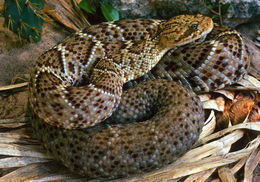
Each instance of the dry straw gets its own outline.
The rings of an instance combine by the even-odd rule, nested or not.
[[[201,97],[205,109],[210,110],[209,115],[199,139],[193,149],[188,152],[174,163],[162,169],[139,176],[126,179],[114,180],[115,181],[137,182],[158,181],[177,181],[181,179],[186,182],[197,181],[206,181],[214,172],[218,174],[218,178],[211,181],[236,181],[235,174],[242,168],[244,168],[244,182],[250,182],[253,178],[253,172],[260,160],[260,152],[259,148],[260,140],[260,135],[248,142],[246,147],[230,151],[233,145],[250,131],[256,131],[259,135],[260,127],[260,123],[247,123],[247,117],[243,123],[232,126],[229,123],[229,127],[223,130],[213,133],[216,125],[216,119],[214,110],[220,111],[224,111],[224,100],[220,98],[211,99],[205,95]],[[53,160],[51,156],[47,155],[38,141],[33,138],[29,122],[29,118],[25,118],[21,120],[11,119],[0,119],[0,169],[4,175],[0,178],[0,182],[5,181],[32,181],[36,182],[43,181],[86,181],[86,179],[80,177],[72,174],[63,167]],[[248,80],[252,81],[253,78],[248,77],[240,83],[252,90],[259,90],[260,85],[257,80],[253,80],[253,84],[249,84]],[[0,93],[16,89],[26,92],[26,83],[0,88]],[[234,98],[231,91],[217,91],[230,99]]]

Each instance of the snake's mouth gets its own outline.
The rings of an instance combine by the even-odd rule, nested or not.
[[[206,39],[207,35],[208,34],[204,35],[200,38],[198,39],[197,39],[194,41],[192,42],[198,42],[198,43],[202,42]]]

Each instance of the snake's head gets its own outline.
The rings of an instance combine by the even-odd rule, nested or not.
[[[176,16],[160,24],[159,29],[160,34],[159,35],[159,41],[161,46],[170,49],[176,46],[181,46],[196,40],[207,35],[213,28],[214,23],[213,22],[211,18],[200,14],[196,14],[198,15],[182,15]]]

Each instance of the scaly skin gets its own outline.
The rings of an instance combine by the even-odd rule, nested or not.
[[[41,141],[46,149],[57,159],[61,161],[66,166],[73,171],[89,178],[117,178],[130,176],[136,174],[141,174],[164,166],[173,162],[184,153],[189,150],[198,138],[204,122],[204,113],[198,97],[193,92],[182,87],[175,82],[164,80],[158,80],[146,82],[130,89],[123,93],[120,105],[112,117],[105,122],[98,124],[91,128],[68,130],[49,125],[35,115],[32,121],[32,125],[35,130],[36,135]]]
[[[164,79],[176,81],[187,88],[191,89],[198,92],[203,91],[210,91],[222,88],[227,85],[230,85],[236,83],[246,74],[250,64],[250,57],[246,43],[240,33],[226,26],[220,26],[215,24],[214,28],[207,36],[203,42],[194,42],[190,44],[179,47],[177,50],[170,50],[159,62],[152,70],[143,76],[124,85],[125,89],[150,79]]]
[[[111,41],[99,40],[98,33],[94,35],[81,31],[64,40],[62,43],[56,46],[45,53],[38,59],[35,69],[32,74],[31,78],[29,99],[32,107],[39,117],[49,124],[69,129],[76,128],[84,128],[89,127],[101,122],[110,116],[119,103],[122,92],[122,87],[125,82],[138,78],[152,69],[155,65],[168,50],[189,43],[202,37],[209,33],[213,27],[213,23],[210,18],[200,15],[180,15],[163,22],[159,22],[155,20],[144,20],[144,21],[156,22],[149,25],[150,31],[143,33],[142,40],[116,41]],[[125,30],[116,26],[117,22],[103,25],[109,27],[115,25],[114,29],[120,32]]]
[[[165,165],[172,162],[191,147],[200,133],[203,122],[203,114],[199,100],[193,93],[169,81],[155,80],[142,84],[128,90],[123,94],[121,103],[115,113],[106,121],[91,128],[86,129],[68,130],[48,125],[35,114],[32,123],[37,135],[42,141],[46,149],[73,171],[91,178],[115,178],[129,176],[133,174],[140,174]],[[235,83],[245,74],[249,63],[249,54],[243,39],[239,33],[227,27],[215,26],[212,32],[206,37],[205,41],[182,46],[169,52],[151,71],[141,78],[127,83],[126,87],[148,79],[163,78],[170,80],[175,80],[187,87],[199,91],[207,91],[222,87],[227,84]],[[136,19],[138,20],[123,20],[111,23],[104,23],[87,28],[80,33],[93,36],[99,41],[140,40],[156,31],[153,27],[163,21],[157,20]]]
[[[90,27],[73,35],[41,56],[36,65],[29,88],[31,106],[34,113],[32,124],[36,134],[42,141],[45,148],[64,164],[72,170],[90,178],[115,178],[129,176],[133,174],[140,174],[166,165],[174,161],[180,155],[191,147],[198,137],[204,120],[204,116],[199,100],[193,92],[187,90],[173,82],[163,80],[155,82],[151,81],[129,90],[123,96],[122,103],[110,120],[102,121],[111,115],[119,103],[123,84],[144,74],[154,67],[154,66],[169,49],[174,49],[198,39],[209,33],[213,26],[212,19],[200,15],[181,15],[166,21],[140,19],[136,20],[124,20],[116,22],[105,23]],[[85,129],[72,129],[78,127],[89,127]]]

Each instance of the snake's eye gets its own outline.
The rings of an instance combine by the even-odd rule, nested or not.
[[[191,26],[190,24],[190,29],[195,30],[193,31],[197,30],[198,26],[198,24],[192,24]]]

